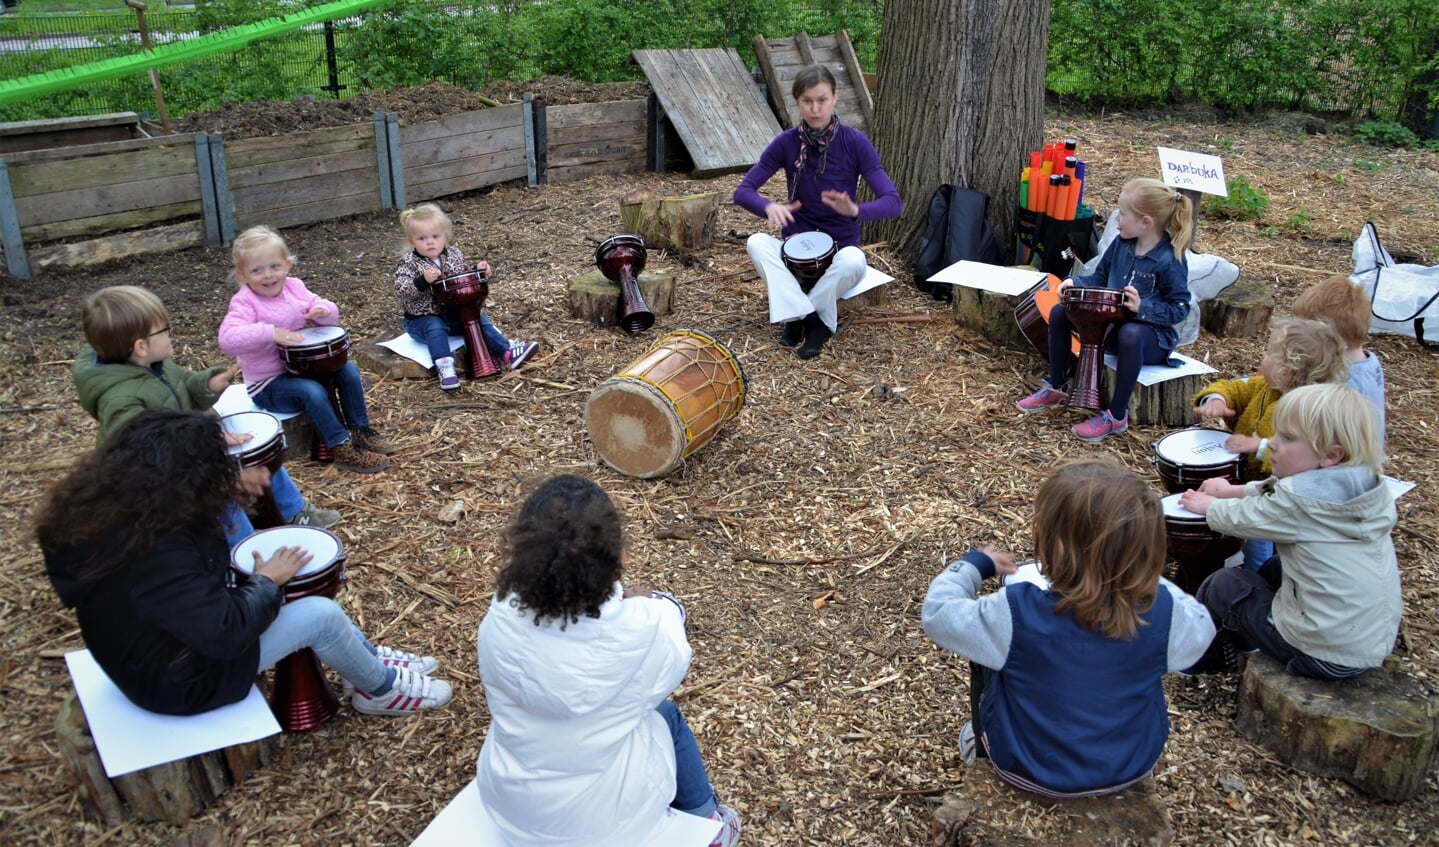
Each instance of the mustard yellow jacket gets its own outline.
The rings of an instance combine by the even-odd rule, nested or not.
[[[1194,396],[1193,405],[1198,406],[1205,397],[1216,394],[1222,396],[1229,407],[1238,413],[1231,426],[1231,432],[1246,435],[1254,434],[1266,439],[1274,436],[1273,419],[1274,408],[1282,394],[1280,390],[1270,386],[1262,376],[1255,374],[1244,378],[1229,380],[1219,380],[1210,384]],[[1261,462],[1252,454],[1248,455],[1246,462],[1246,477],[1252,480],[1262,479],[1273,472],[1266,452],[1266,458]]]

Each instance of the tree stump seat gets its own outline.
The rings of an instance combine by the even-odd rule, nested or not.
[[[1182,427],[1192,425],[1198,419],[1193,410],[1192,396],[1215,378],[1213,373],[1179,375],[1146,385],[1141,382],[1136,384],[1129,403],[1130,424]],[[1104,397],[1112,397],[1116,373],[1112,367],[1104,367]]]
[[[284,743],[281,735],[233,746],[111,778],[107,776],[97,751],[82,707],[73,691],[61,705],[56,723],[57,742],[64,761],[75,778],[82,807],[108,827],[116,827],[132,816],[144,821],[163,821],[179,826],[214,804],[223,793],[255,771],[271,763]]]
[[[1007,295],[999,292],[962,285],[951,285],[953,318],[959,325],[975,330],[997,346],[1019,347],[1028,350],[1034,349],[1021,330],[1015,316],[1015,309],[1026,296],[1028,292],[1015,295]]]
[[[1289,674],[1279,662],[1260,653],[1249,658],[1238,692],[1237,730],[1294,767],[1323,776],[1340,778],[1368,794],[1394,803],[1420,794],[1439,745],[1439,700],[1416,679],[1401,670],[1393,656],[1383,666],[1348,681],[1323,681]]]
[[[597,269],[569,279],[568,287],[568,304],[571,317],[586,319],[599,327],[613,327],[617,325],[620,293],[620,286],[606,277]],[[656,316],[667,315],[673,311],[675,283],[675,276],[672,272],[642,271],[636,281],[647,308]]]
[[[656,196],[652,190],[644,188],[635,191],[621,201],[620,210],[624,231],[642,236],[648,249],[674,249],[683,252],[707,248],[713,244],[720,202],[718,193],[710,192],[667,198]]]
[[[1201,325],[1217,337],[1243,338],[1267,336],[1274,307],[1273,295],[1269,287],[1262,281],[1242,277],[1233,283],[1222,289],[1211,299],[1200,301]]]
[[[377,376],[394,379],[435,379],[435,369],[397,353],[378,343],[387,338],[355,342],[349,354],[358,367]],[[466,374],[469,368],[469,349],[463,346],[453,351],[457,373]]]
[[[964,784],[961,792],[946,794],[934,814],[931,844],[935,847],[1168,847],[1176,838],[1169,811],[1156,792],[1151,778],[1116,794],[1095,798],[1056,801],[1019,790],[1000,779],[986,760],[982,760],[964,770]]]

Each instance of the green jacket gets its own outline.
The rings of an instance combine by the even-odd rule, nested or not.
[[[227,365],[220,365],[196,372],[190,371],[167,359],[156,369],[125,363],[101,363],[88,343],[80,350],[73,367],[73,377],[82,407],[100,424],[97,442],[101,442],[137,414],[149,408],[210,409],[220,396],[209,389],[208,382],[214,375],[225,370]]]

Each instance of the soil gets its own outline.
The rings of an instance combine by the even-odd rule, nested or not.
[[[762,287],[743,250],[757,219],[724,203],[714,245],[684,257],[652,250],[647,268],[677,274],[676,310],[639,338],[572,319],[565,308],[566,280],[592,269],[595,245],[619,230],[619,198],[640,183],[667,197],[711,191],[729,198],[738,177],[696,181],[675,174],[635,174],[529,189],[517,184],[440,200],[455,221],[454,243],[496,272],[486,311],[506,335],[543,344],[532,366],[443,394],[434,381],[372,378],[366,399],[376,426],[400,446],[389,471],[360,477],[297,456],[287,467],[313,503],[339,510],[351,577],[341,602],[375,641],[437,655],[457,694],[447,709],[408,719],[361,717],[346,709],[325,728],[291,737],[282,756],[186,827],[132,823],[110,831],[83,816],[52,729],[58,705],[71,688],[62,655],[82,646],[73,613],[58,606],[27,525],[29,513],[96,435],[69,382],[83,295],[106,285],[145,284],[169,305],[178,362],[192,368],[223,361],[214,337],[232,288],[227,250],[198,248],[75,271],[42,270],[29,282],[0,277],[0,539],[1,843],[166,845],[213,826],[228,844],[407,844],[470,779],[489,719],[475,661],[474,632],[490,601],[503,526],[534,482],[557,472],[580,472],[602,483],[627,517],[630,580],[668,588],[687,604],[694,663],[676,698],[696,733],[719,796],[743,816],[746,846],[926,844],[938,800],[967,783],[955,740],[968,715],[967,666],[924,636],[919,612],[930,579],[966,548],[991,543],[1026,552],[1033,495],[1051,467],[1065,459],[1100,456],[1122,463],[1160,487],[1149,457],[1166,427],[1142,427],[1095,445],[1067,433],[1078,411],[1022,416],[1012,406],[1044,369],[1036,352],[998,348],[913,287],[904,262],[877,246],[870,261],[897,277],[883,306],[866,310],[808,363],[776,345]],[[1281,314],[1303,286],[1351,268],[1351,240],[1371,218],[1392,251],[1433,263],[1439,255],[1439,153],[1359,148],[1341,137],[1202,121],[1141,120],[1115,114],[1051,116],[1046,137],[1076,136],[1090,159],[1088,201],[1107,214],[1128,175],[1152,172],[1156,144],[1216,153],[1273,201],[1259,224],[1206,219],[1198,243],[1271,286]],[[1439,822],[1433,774],[1417,800],[1380,804],[1341,781],[1305,774],[1234,731],[1236,677],[1166,678],[1173,735],[1153,778],[1182,845],[1434,845]],[[601,464],[586,434],[585,399],[667,331],[699,328],[733,350],[749,378],[745,410],[675,473],[656,481],[627,478]],[[1387,373],[1389,474],[1420,483],[1399,501],[1395,535],[1407,612],[1393,662],[1430,685],[1439,673],[1439,496],[1439,387],[1435,357],[1404,336],[1372,338]],[[285,231],[307,285],[341,304],[342,322],[356,340],[390,338],[401,331],[389,282],[402,243],[396,215],[374,213]],[[398,110],[409,121],[475,106],[468,94],[433,85],[354,101],[234,105],[186,126],[237,135],[291,132]],[[1056,844],[1054,806],[1010,796],[978,813],[1008,831]],[[1264,341],[1205,335],[1185,351],[1232,377],[1254,370]],[[552,102],[583,86],[559,84],[540,92]],[[458,500],[465,514],[453,525],[438,516]],[[514,100],[515,90],[493,87],[487,96]]]

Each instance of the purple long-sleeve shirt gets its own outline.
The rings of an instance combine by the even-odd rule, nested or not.
[[[788,197],[772,201],[758,191],[781,169],[785,171],[788,190],[801,205],[794,213],[794,221],[783,229],[783,236],[819,229],[834,238],[838,247],[859,246],[861,222],[900,216],[903,209],[901,197],[887,174],[873,145],[863,133],[841,123],[828,149],[823,173],[819,173],[819,156],[810,154],[796,186],[796,164],[801,144],[798,127],[785,130],[775,137],[735,190],[733,199],[740,206],[762,218],[769,202],[786,202]],[[840,190],[855,199],[860,176],[876,194],[874,200],[860,204],[858,218],[850,218],[840,214],[824,204],[820,196],[824,190]]]

